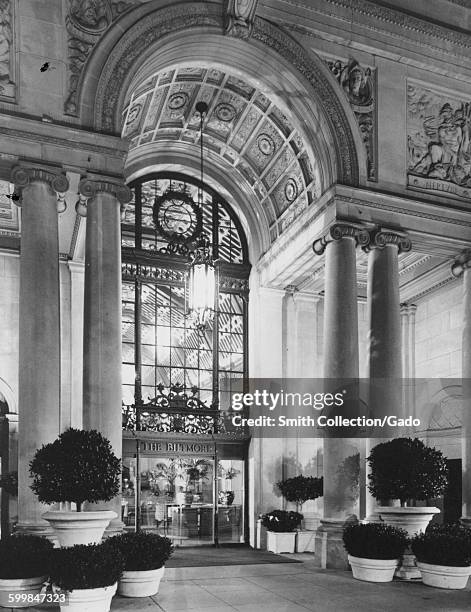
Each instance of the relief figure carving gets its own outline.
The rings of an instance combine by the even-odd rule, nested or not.
[[[10,0],[0,0],[0,96],[14,97],[14,84],[12,81],[12,72],[11,61],[12,55],[11,50],[13,38],[11,7]]]

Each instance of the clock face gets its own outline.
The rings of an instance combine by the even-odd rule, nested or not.
[[[188,243],[195,239],[201,231],[202,225],[202,215],[200,209],[189,195],[183,192],[168,191],[154,201],[153,217],[157,230],[160,234],[171,242]]]

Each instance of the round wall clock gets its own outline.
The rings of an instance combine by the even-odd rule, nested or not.
[[[153,219],[157,230],[160,235],[171,242],[176,242],[182,244],[187,244],[195,240],[202,230],[202,212],[199,207],[187,193],[178,191],[169,190],[155,199],[153,210]]]

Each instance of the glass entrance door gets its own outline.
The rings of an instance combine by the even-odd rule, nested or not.
[[[139,461],[139,479],[137,475],[137,466],[135,457],[123,457],[122,519],[126,530],[134,530],[138,528],[169,537],[176,546],[193,546],[202,544],[225,543],[240,543],[244,541],[244,460],[230,460],[226,459],[218,461],[216,471],[214,457],[183,457],[179,458],[141,457]],[[135,494],[139,482],[141,492]]]

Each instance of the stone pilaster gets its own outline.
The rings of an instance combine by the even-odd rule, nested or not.
[[[319,255],[325,252],[326,263],[325,270],[324,335],[324,378],[357,380],[359,375],[357,287],[356,268],[356,248],[358,244],[365,246],[370,242],[368,232],[360,226],[346,223],[337,223],[329,229],[327,234],[313,244],[313,251]],[[353,500],[348,486],[340,486],[338,475],[345,458],[357,452],[356,442],[345,439],[327,437],[328,431],[324,440],[324,512],[320,527],[317,532],[315,548],[319,565],[323,568],[348,568],[347,559],[342,540],[342,529],[348,519],[356,519],[356,502]]]
[[[403,405],[406,416],[416,416],[415,397],[415,334],[417,305],[410,303],[401,303],[400,308],[402,339],[402,375],[404,380],[403,391]]]
[[[131,199],[131,193],[128,187],[116,181],[101,176],[91,175],[81,180],[79,184],[80,202],[77,206],[78,214],[86,214],[85,278],[84,285],[83,388],[83,429],[96,429],[109,439],[117,456],[121,458],[122,450],[121,411],[122,393],[121,370],[121,262],[120,207]],[[114,510],[119,517],[110,526],[110,531],[121,530],[121,501],[118,495],[114,500],[97,504],[96,509]]]
[[[462,374],[463,406],[462,429],[461,437],[462,441],[462,516],[461,521],[466,527],[471,527],[471,481],[470,477],[471,469],[471,411],[469,407],[471,403],[471,249],[466,249],[455,261],[452,267],[452,274],[457,277],[462,277],[463,287],[463,324],[462,347]]]
[[[18,497],[19,511],[18,530],[33,533],[49,533],[49,525],[40,518],[47,507],[39,503],[30,488],[29,464],[36,450],[44,444],[53,441],[59,433],[60,413],[60,337],[59,292],[58,211],[65,210],[64,195],[69,185],[67,178],[59,169],[46,166],[21,164],[13,168],[11,179],[15,186],[15,192],[21,196],[18,202],[22,209],[21,220],[20,288],[19,311],[19,409],[19,492]]]

